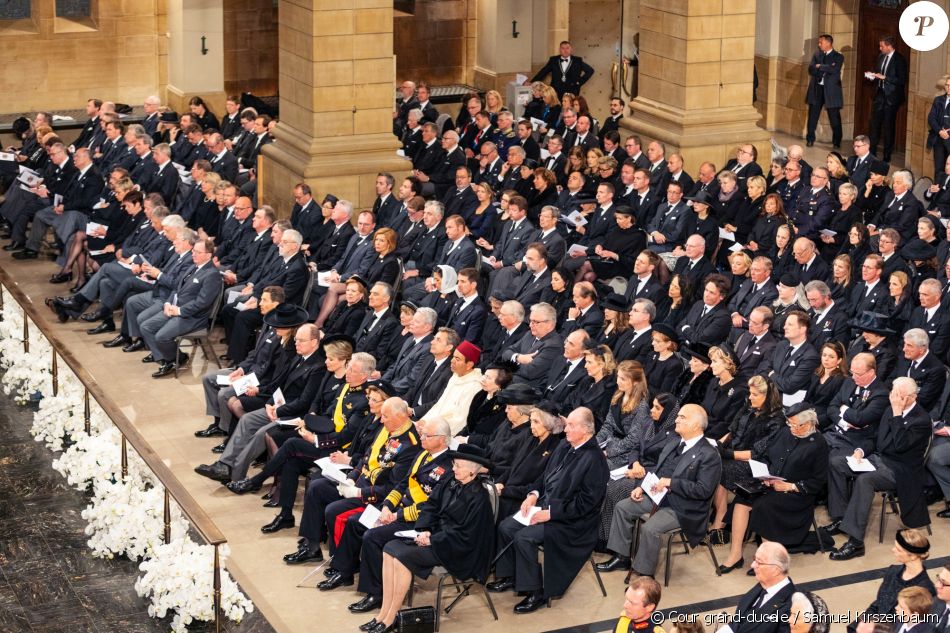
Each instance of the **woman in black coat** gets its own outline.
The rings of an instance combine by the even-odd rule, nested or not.
[[[707,388],[714,378],[710,372],[709,345],[701,343],[696,343],[682,348],[683,353],[689,358],[688,369],[681,374],[672,393],[676,398],[679,406],[686,404],[702,404]]]
[[[763,448],[753,447],[752,458],[767,465],[770,473],[784,480],[772,479],[764,481],[765,492],[752,497],[740,490],[735,499],[732,518],[732,536],[729,555],[719,571],[725,573],[743,566],[742,548],[747,528],[752,530],[763,539],[780,543],[787,548],[801,544],[806,538],[812,525],[816,497],[823,492],[827,482],[828,456],[829,450],[824,438],[817,429],[817,416],[811,410],[804,410],[796,415],[792,415],[787,426],[781,427],[766,442]]]
[[[783,273],[799,270],[799,266],[793,258],[792,236],[793,232],[788,224],[782,224],[777,229],[775,236],[775,245],[773,250],[770,255],[773,262],[773,268],[772,277],[778,279]]]
[[[861,220],[861,210],[856,204],[857,188],[849,183],[843,183],[837,193],[838,203],[835,207],[827,226],[821,227],[835,232],[834,236],[820,235],[820,253],[823,259],[829,263],[841,252],[848,240],[848,233],[854,223]]]
[[[804,400],[813,406],[816,411],[826,411],[832,400],[837,394],[848,375],[847,370],[847,356],[843,344],[837,341],[831,340],[823,344],[820,350],[820,363],[812,377]]]
[[[533,177],[533,190],[528,202],[527,216],[536,227],[541,209],[545,206],[556,204],[558,196],[556,175],[551,171],[543,167],[539,167],[534,170]]]
[[[710,365],[710,371],[714,379],[710,381],[701,404],[708,415],[708,423],[705,433],[706,437],[714,439],[722,437],[727,431],[729,423],[737,410],[741,410],[746,399],[748,386],[734,377],[737,371],[736,363],[732,354],[723,347],[711,347],[709,351]]]
[[[568,311],[573,305],[572,292],[574,281],[574,277],[570,272],[563,268],[559,267],[552,271],[550,285],[543,290],[539,301],[547,303],[553,307],[557,315],[557,328],[559,331],[567,317]]]
[[[867,255],[871,252],[869,244],[870,236],[869,232],[865,224],[861,222],[855,222],[848,231],[847,238],[842,246],[841,254],[849,255],[852,267],[852,280],[861,280],[861,268]]]
[[[346,282],[345,301],[337,304],[336,308],[331,313],[324,324],[323,333],[327,336],[339,334],[354,337],[360,325],[368,307],[366,301],[366,286],[359,280],[352,278]]]
[[[776,194],[769,194],[764,197],[762,205],[762,214],[756,219],[748,236],[747,248],[751,253],[753,257],[761,255],[771,257],[775,246],[775,235],[780,225],[788,224],[788,219],[785,213],[782,198]]]
[[[667,293],[669,298],[668,307],[665,314],[660,315],[658,312],[656,322],[661,322],[675,329],[686,315],[692,304],[693,289],[686,274],[674,274],[671,278],[667,289]]]
[[[578,272],[578,279],[585,278],[588,282],[597,279],[606,280],[618,276],[628,277],[632,270],[635,259],[646,246],[647,242],[645,232],[637,226],[632,207],[623,205],[615,208],[616,230],[609,231],[601,244],[595,246],[593,254]],[[588,275],[591,270],[595,275]]]
[[[461,444],[458,451],[452,451],[454,477],[439,485],[420,507],[420,515],[414,525],[418,535],[412,540],[395,539],[386,544],[383,551],[383,594],[381,607],[372,630],[388,631],[392,626],[415,576],[426,579],[435,566],[443,566],[457,580],[474,579],[482,583],[487,577],[494,547],[494,517],[490,496],[479,473],[482,467],[489,467],[490,463],[480,448]]]
[[[498,521],[507,518],[517,512],[535,483],[543,474],[548,459],[563,438],[563,424],[556,409],[549,403],[541,403],[530,413],[530,432],[533,439],[521,445],[515,455],[512,468],[505,476],[497,478],[495,486],[499,496]]]
[[[869,176],[864,189],[860,191],[857,200],[857,204],[862,210],[864,224],[871,223],[883,204],[886,195],[889,190],[886,181],[888,166],[880,161],[872,161]]]
[[[610,404],[610,398],[616,388],[614,376],[616,365],[610,348],[605,345],[599,345],[589,350],[585,353],[585,365],[588,375],[581,380],[571,395],[568,410],[572,410],[581,407],[588,407],[592,412],[596,422],[596,430],[599,431],[605,420]]]
[[[679,339],[675,329],[663,323],[658,323],[653,326],[652,339],[653,352],[644,365],[650,392],[654,394],[669,392],[673,390],[679,378],[685,372],[685,367],[681,358],[676,352],[679,345]]]
[[[735,228],[736,242],[745,245],[750,240],[751,232],[763,214],[763,206],[765,198],[766,188],[765,179],[761,176],[754,176],[747,179],[746,186],[746,194],[740,204],[735,217]]]
[[[459,434],[468,443],[486,447],[491,438],[500,425],[507,423],[506,414],[506,405],[500,402],[496,395],[511,383],[513,376],[510,368],[502,363],[487,366],[482,376],[481,383],[481,390],[473,397],[469,410],[466,425]]]

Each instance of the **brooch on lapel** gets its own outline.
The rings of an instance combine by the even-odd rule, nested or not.
[[[732,397],[734,394],[734,388],[730,388],[727,393],[727,397]]]

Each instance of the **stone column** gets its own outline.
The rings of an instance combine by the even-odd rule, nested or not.
[[[168,58],[167,104],[178,113],[188,112],[188,101],[194,96],[200,96],[219,117],[224,113],[225,94],[223,81],[224,75],[224,29],[223,0],[167,0]]]
[[[371,207],[375,198],[374,183],[378,171],[390,171],[398,176],[409,171],[410,163],[395,154],[401,143],[392,135],[392,112],[394,108],[395,65],[393,54],[393,8],[391,0],[281,0],[279,7],[280,121],[274,131],[275,142],[265,148],[259,192],[259,201],[272,205],[283,216],[289,215],[292,204],[291,190],[294,184],[303,181],[310,185],[319,200],[326,192],[350,200],[358,208]]]
[[[760,165],[767,166],[770,159],[769,133],[757,125],[760,116],[752,104],[752,95],[756,0],[640,0],[640,42],[639,93],[630,105],[634,115],[623,118],[625,127],[648,138],[666,143],[668,153],[678,151],[683,154],[688,172],[695,174],[701,161],[712,160],[719,169],[735,154],[736,145],[745,142],[753,143],[758,150]]]

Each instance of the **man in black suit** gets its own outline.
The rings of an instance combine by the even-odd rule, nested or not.
[[[473,182],[477,184],[485,183],[490,187],[494,188],[497,182],[498,176],[504,163],[504,159],[499,154],[499,146],[493,142],[489,141],[481,145],[478,161],[478,169],[472,174]],[[507,157],[507,147],[505,153]]]
[[[552,367],[545,390],[543,399],[553,402],[568,402],[571,395],[583,377],[587,377],[585,355],[590,337],[584,329],[573,331],[564,338],[564,346],[563,357]]]
[[[566,440],[555,449],[539,478],[531,486],[519,512],[526,518],[530,516],[527,526],[511,517],[505,518],[498,527],[500,555],[496,567],[496,580],[487,586],[489,591],[500,592],[511,589],[528,595],[514,607],[515,614],[533,612],[545,604],[547,599],[563,595],[577,574],[587,562],[595,546],[601,507],[609,477],[609,470],[606,459],[595,438],[595,419],[590,409],[582,407],[571,412],[566,419],[564,431]],[[543,545],[546,561],[543,569],[538,563],[538,548]]]
[[[210,160],[211,155],[205,144],[203,131],[198,124],[193,124],[188,126],[178,138],[177,142],[172,148],[174,155],[174,150],[181,146],[180,153],[175,162],[183,166],[188,171],[195,161],[201,159]]]
[[[334,226],[332,231],[316,249],[311,243],[311,255],[309,259],[317,265],[318,269],[328,269],[336,262],[340,260],[345,249],[355,231],[350,221],[353,209],[353,205],[348,200],[337,200],[330,215],[330,219]]]
[[[896,364],[892,378],[907,377],[913,378],[917,386],[917,401],[926,411],[930,411],[937,403],[946,381],[946,368],[941,359],[929,350],[929,339],[926,332],[921,329],[910,329],[903,334],[903,354]]]
[[[431,341],[429,349],[430,355],[421,370],[416,380],[407,393],[405,398],[410,408],[410,414],[415,420],[424,416],[438,400],[452,375],[451,366],[451,357],[460,340],[457,334],[449,328],[439,328]]]
[[[760,306],[770,306],[778,295],[777,289],[771,278],[773,266],[772,262],[768,257],[758,256],[752,261],[749,278],[745,279],[734,293],[729,301],[727,308],[730,313],[733,328],[745,330],[752,310]],[[742,332],[734,332],[733,339]]]
[[[886,228],[894,228],[900,235],[902,243],[906,244],[917,237],[917,219],[925,214],[922,204],[913,193],[914,180],[912,172],[906,170],[898,170],[892,176],[891,191],[887,192],[879,210],[871,219],[868,224],[880,231]]]
[[[624,197],[620,197],[620,204],[628,204],[634,211],[636,219],[636,226],[646,227],[655,214],[660,202],[660,196],[652,186],[652,177],[649,169],[636,169],[633,174],[632,191]],[[631,168],[625,164],[621,169],[621,176]]]
[[[257,165],[257,158],[264,146],[274,141],[268,134],[268,126],[271,120],[269,116],[265,115],[260,115],[255,118],[251,136],[245,146],[245,150],[242,154],[238,155],[240,165],[247,169],[255,169]]]
[[[815,280],[805,284],[805,291],[806,297],[811,307],[809,314],[811,321],[810,341],[815,348],[820,350],[825,343],[831,341],[837,341],[846,346],[850,339],[850,328],[848,322],[848,317],[844,310],[833,300],[831,290],[824,281]]]
[[[694,181],[690,175],[684,171],[684,161],[682,155],[678,153],[672,153],[667,160],[667,174],[665,180],[665,184],[661,186],[661,191],[668,191],[669,184],[674,183],[678,183],[684,195],[692,190],[694,186]]]
[[[653,355],[652,338],[653,331],[652,324],[656,316],[656,305],[649,299],[643,297],[634,299],[628,313],[628,321],[632,334],[619,340],[614,353],[615,360],[619,362],[626,360],[635,360],[643,364]]]
[[[950,565],[945,565],[938,570],[937,579],[938,583],[935,583],[937,593],[931,611],[934,616],[935,625],[933,629],[935,633],[946,633],[950,632]]]
[[[592,77],[595,71],[591,66],[585,63],[581,57],[573,55],[572,44],[568,41],[561,41],[559,48],[560,55],[551,56],[548,61],[525,85],[544,80],[545,77],[550,76],[550,84],[554,89],[560,99],[564,93],[569,92],[579,96],[582,85]]]
[[[888,296],[887,284],[880,281],[883,269],[883,260],[880,255],[872,254],[866,256],[861,268],[862,281],[855,285],[851,293],[848,308],[849,314],[853,319],[864,312],[882,312],[885,300]],[[852,339],[860,335],[860,330],[852,327]]]
[[[745,192],[748,178],[763,175],[762,168],[757,162],[757,148],[750,143],[740,145],[737,149],[735,158],[729,160],[722,171],[732,171],[736,176],[736,180],[739,187]],[[679,163],[682,164],[681,158]]]
[[[181,280],[176,291],[165,304],[162,312],[140,323],[143,340],[150,351],[150,357],[160,364],[158,370],[151,375],[156,379],[174,372],[177,364],[187,360],[187,356],[176,357],[176,337],[206,326],[214,303],[221,291],[222,285],[221,275],[211,263],[214,246],[210,238],[196,243],[192,250],[192,256],[196,269]]]
[[[578,114],[575,129],[575,135],[571,144],[567,149],[574,147],[580,147],[584,150],[585,154],[592,149],[599,149],[599,138],[591,132],[591,120],[589,116],[584,114]]]
[[[924,194],[924,198],[928,201],[927,210],[931,216],[950,217],[950,156],[948,156],[940,173],[939,172],[930,188],[928,188]]]
[[[164,202],[170,209],[174,204],[174,200],[179,188],[181,180],[177,170],[172,163],[170,147],[163,143],[155,146],[152,150],[154,165],[150,173],[146,173],[138,184],[144,193],[157,193],[161,195]]]
[[[548,146],[549,156],[541,162],[541,166],[545,167],[554,173],[557,179],[559,184],[563,185],[566,181],[565,166],[567,158],[563,151],[563,139],[557,135],[553,135],[548,140]]]
[[[219,133],[211,133],[207,139],[207,150],[209,154],[208,159],[211,165],[212,171],[220,175],[222,179],[233,183],[237,179],[239,168],[238,161],[234,154],[228,149],[224,141],[226,137]]]
[[[526,157],[535,161],[540,161],[540,147],[533,137],[533,127],[530,121],[523,120],[518,122],[516,129],[517,140],[515,144],[522,149]]]
[[[604,315],[597,303],[598,298],[596,290],[591,282],[583,281],[575,284],[572,290],[573,307],[568,310],[568,314],[558,333],[563,337],[578,329],[584,329],[591,337],[598,336],[604,324]]]
[[[425,204],[423,212],[423,232],[415,239],[411,248],[407,254],[404,265],[403,282],[404,291],[409,290],[422,283],[430,276],[437,265],[439,256],[443,253],[445,244],[447,239],[446,230],[442,222],[444,214],[444,208],[441,202],[435,201],[430,201]]]
[[[482,335],[483,351],[480,366],[483,370],[494,362],[502,360],[498,358],[503,350],[517,343],[521,338],[527,334],[528,326],[525,322],[525,316],[524,307],[515,300],[500,300],[510,295],[507,290],[500,290],[490,296],[493,314],[486,316],[486,326]]]
[[[548,266],[548,254],[543,244],[537,242],[533,242],[527,246],[524,258],[524,269],[519,277],[515,279],[512,287],[515,293],[514,299],[523,305],[528,306],[533,305],[539,301],[544,290],[550,286],[551,280],[551,272]]]
[[[820,361],[819,353],[808,341],[808,335],[811,324],[808,315],[801,311],[794,310],[788,313],[784,326],[784,338],[776,345],[770,376],[783,396],[790,397],[807,390],[812,376]]]
[[[410,335],[405,341],[391,364],[385,372],[381,374],[380,379],[391,387],[393,395],[402,396],[412,388],[431,356],[430,346],[437,323],[437,313],[431,308],[422,307],[417,310],[410,320],[408,327]]]
[[[661,187],[665,182],[668,175],[668,169],[667,160],[665,152],[665,145],[657,141],[651,141],[648,145],[646,153],[649,162],[648,173],[649,185],[651,190],[656,193],[661,191]],[[648,216],[645,220],[649,219]]]
[[[481,337],[485,324],[487,309],[478,292],[479,272],[474,268],[469,267],[460,269],[458,273],[456,292],[459,296],[449,314],[447,326],[455,331],[462,340],[466,340],[482,348]]]
[[[401,136],[403,156],[413,161],[423,146],[422,133],[422,111],[418,109],[413,109],[408,112],[406,124]]]
[[[683,250],[685,255],[677,260],[673,273],[686,275],[692,288],[694,288],[694,300],[698,299],[698,290],[706,276],[716,270],[705,256],[706,242],[702,235],[694,234],[687,238]]]
[[[438,120],[439,113],[430,101],[430,90],[428,84],[420,81],[416,86],[416,103],[414,106],[422,111],[424,121],[434,123]]]
[[[832,399],[826,410],[818,412],[820,429],[824,432],[831,456],[851,455],[857,447],[869,453],[873,447],[879,423],[887,406],[889,390],[877,373],[877,365],[873,354],[864,352],[856,354],[850,361],[850,377],[844,380],[838,392]]]
[[[495,286],[497,278],[503,273],[507,267],[514,267],[516,263],[522,261],[528,245],[536,239],[537,231],[530,221],[526,216],[527,202],[525,198],[516,195],[510,198],[508,207],[509,219],[500,228],[499,235],[495,243],[491,244],[485,237],[479,238],[475,244],[488,253],[490,265],[482,268],[490,268],[489,272],[492,282],[489,288],[489,295]],[[514,279],[517,274],[516,270],[506,273],[502,281]]]
[[[634,261],[633,274],[628,281],[625,296],[631,300],[642,298],[649,299],[658,309],[663,308],[668,300],[667,290],[656,276],[656,271],[661,262],[660,256],[650,249],[644,249]]]
[[[733,347],[738,363],[737,380],[745,382],[754,375],[767,375],[771,369],[773,354],[777,341],[770,331],[770,327],[774,317],[773,313],[769,307],[762,305],[751,310],[747,322],[747,331],[739,335],[735,342]]]
[[[108,174],[113,167],[127,150],[127,145],[123,135],[125,131],[121,121],[110,121],[105,124],[105,131],[106,139],[97,151],[93,154],[95,163],[102,174]]]
[[[11,243],[3,248],[8,251],[16,251],[22,248],[26,240],[27,225],[38,211],[50,205],[54,200],[56,194],[64,195],[75,177],[77,170],[63,143],[54,143],[48,150],[50,161],[45,169],[41,172],[42,182],[27,191],[18,186],[9,188],[6,192],[6,199],[0,207],[3,216],[11,226]]]
[[[445,218],[454,215],[460,215],[468,224],[474,216],[474,212],[479,203],[472,185],[473,177],[471,169],[464,164],[455,169],[455,186],[447,190],[442,199]]]
[[[870,152],[870,143],[869,138],[865,135],[856,135],[853,140],[853,144],[854,154],[847,159],[846,166],[851,182],[857,187],[859,192],[863,191],[870,172],[871,163],[876,159]]]
[[[835,148],[840,148],[842,133],[840,110],[843,106],[843,97],[841,85],[841,70],[844,63],[844,56],[833,48],[833,37],[827,33],[818,37],[818,50],[813,55],[808,67],[810,77],[805,100],[808,105],[808,114],[806,146],[814,146],[816,128],[822,107],[826,109],[832,131],[832,143]]]
[[[455,181],[457,167],[466,165],[466,156],[459,144],[459,134],[452,129],[443,134],[441,144],[443,152],[441,159],[429,173],[425,173],[420,170],[415,171],[414,175],[422,182],[431,182],[434,188],[436,197],[442,199]]]
[[[599,131],[599,136],[601,140],[601,147],[605,152],[606,155],[613,155],[622,164],[622,160],[612,153],[614,148],[619,149],[619,136],[611,142],[613,146],[609,149],[606,145],[607,135],[611,132],[619,132],[619,125],[624,115],[625,101],[619,97],[611,97],[609,104],[609,116],[604,119]]]
[[[791,599],[796,589],[788,575],[790,562],[789,554],[781,544],[773,542],[765,542],[757,548],[752,566],[758,584],[740,598],[730,624],[732,630],[738,633],[779,633],[787,630],[790,619]]]
[[[882,159],[886,162],[890,162],[894,143],[897,112],[904,100],[908,75],[907,63],[903,56],[895,50],[896,39],[892,36],[885,36],[879,40],[879,54],[872,74],[875,88],[869,125],[870,152],[876,154],[879,139],[883,140],[883,148]]]
[[[930,351],[940,360],[945,360],[950,346],[950,309],[941,303],[942,288],[939,281],[935,279],[925,279],[920,284],[918,290],[920,305],[913,309],[907,324],[906,330],[917,328],[921,329],[928,334]]]
[[[895,490],[900,501],[900,513],[903,524],[910,528],[919,528],[929,524],[930,520],[923,492],[925,481],[925,455],[932,433],[931,418],[925,406],[919,401],[917,383],[911,378],[901,376],[895,380],[889,395],[890,406],[880,423],[874,443],[873,451],[856,448],[850,457],[856,462],[870,461],[874,468],[871,472],[854,472],[844,455],[830,458],[828,508],[832,523],[821,528],[827,535],[846,534],[849,540],[830,555],[831,560],[847,560],[864,555],[864,538],[869,518],[869,512],[878,490]],[[855,482],[849,491],[848,479],[853,477]]]
[[[398,89],[399,95],[396,100],[395,107],[393,114],[393,132],[395,136],[400,137],[404,129],[407,124],[410,111],[416,108],[418,104],[415,94],[416,86],[414,82],[406,80],[401,83]]]
[[[694,404],[685,404],[676,415],[675,430],[680,438],[680,442],[669,442],[662,450],[653,473],[660,479],[647,490],[638,485],[629,497],[618,502],[614,507],[607,547],[614,554],[608,561],[598,564],[598,569],[604,572],[630,568],[639,575],[653,576],[658,563],[662,534],[680,528],[691,545],[695,547],[707,534],[709,508],[722,472],[722,462],[718,451],[706,441],[703,435],[708,423],[708,416],[701,406]],[[632,547],[633,524],[645,514],[651,515],[640,527],[638,545],[632,565],[628,555]],[[666,492],[659,504],[652,500],[651,495]]]
[[[525,383],[539,390],[546,386],[548,375],[554,363],[562,354],[562,338],[556,331],[556,312],[552,306],[544,302],[531,305],[528,322],[530,333],[523,336],[520,341],[508,347],[501,352],[501,360],[513,362],[518,365],[513,381],[517,383]]]
[[[428,178],[441,163],[444,156],[444,152],[438,138],[438,127],[433,123],[427,123],[422,126],[421,137],[421,145],[416,154],[412,159],[413,171],[413,175],[421,180],[419,182],[426,182]],[[424,181],[420,178],[421,173],[427,179]]]
[[[928,117],[928,127],[927,148],[932,146],[935,172],[935,180],[941,177],[944,172],[944,166],[950,156],[950,80],[947,80],[944,85],[945,93],[934,98]]]
[[[827,281],[830,277],[830,269],[825,261],[818,255],[815,243],[807,237],[798,237],[793,244],[793,256],[799,268],[794,272],[801,284],[806,284],[813,280]]]
[[[392,313],[390,306],[394,294],[392,286],[384,282],[377,282],[371,287],[368,298],[368,305],[370,309],[365,316],[358,329],[355,338],[355,350],[368,352],[374,355],[377,361],[376,368],[381,371],[385,371],[393,359],[388,357],[385,352],[391,347],[392,338],[399,335],[400,322]]]
[[[714,273],[705,277],[702,283],[702,298],[694,303],[678,328],[680,338],[686,344],[703,342],[711,346],[725,342],[730,332],[731,322],[730,315],[725,303],[729,289],[728,280],[722,275]]]

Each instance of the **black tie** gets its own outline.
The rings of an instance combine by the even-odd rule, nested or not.
[[[681,455],[685,452],[687,445],[685,441],[681,441],[678,446],[677,455]]]
[[[751,609],[757,609],[761,607],[765,601],[766,593],[765,589],[763,589],[760,584],[759,589],[758,596],[752,605]]]

